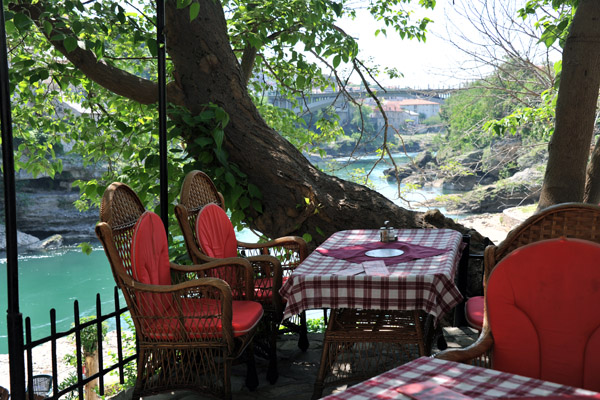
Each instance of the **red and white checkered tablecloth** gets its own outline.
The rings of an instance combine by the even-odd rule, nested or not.
[[[528,397],[570,396],[594,396],[591,398],[600,398],[600,394],[585,390],[489,369],[432,358],[422,357],[367,380],[336,394],[323,398],[329,400],[404,399],[410,399],[395,390],[400,386],[412,383],[431,382],[474,399],[486,400],[490,399]]]
[[[383,310],[423,310],[438,319],[462,301],[462,297],[454,282],[454,277],[461,253],[462,236],[459,232],[448,229],[400,229],[398,233],[398,240],[406,243],[449,250],[441,255],[388,265],[389,276],[367,276],[364,272],[358,275],[348,276],[335,275],[335,272],[358,265],[347,261],[324,255],[317,251],[312,252],[294,271],[281,288],[280,293],[286,301],[284,319],[306,310],[324,308],[345,308]],[[353,245],[379,241],[379,230],[347,230],[335,233],[319,247],[325,249],[335,249]]]

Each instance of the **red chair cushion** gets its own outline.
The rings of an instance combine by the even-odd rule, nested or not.
[[[480,331],[482,330],[484,315],[484,296],[476,296],[470,298],[466,301],[465,310],[465,315],[468,323],[471,327]]]
[[[180,303],[168,310],[158,319],[145,319],[142,325],[146,330],[146,334],[150,339],[170,341],[186,339],[220,339],[222,334],[221,301],[212,299],[181,299]],[[232,301],[232,323],[233,333],[235,337],[241,336],[247,333],[255,327],[263,316],[263,308],[259,303],[252,301]],[[179,315],[178,308],[181,308],[182,319]]]
[[[237,257],[237,241],[233,226],[224,210],[216,204],[207,204],[200,212],[196,221],[196,235],[200,245],[205,254],[214,258],[220,258]]]
[[[146,211],[140,217],[135,225],[131,241],[131,266],[133,279],[144,284],[157,285],[171,285],[170,267],[167,236],[162,221],[158,215],[152,212]],[[141,315],[150,316],[160,315],[172,306],[172,295],[153,293],[140,293],[135,298]]]
[[[134,228],[131,246],[131,257],[133,278],[141,283],[157,285],[171,285],[170,267],[167,236],[162,221],[158,215],[149,211],[145,211],[139,218]]]
[[[600,244],[581,240],[561,238],[537,242],[513,251],[496,266],[488,282],[486,298],[489,322],[494,338],[494,368],[509,372],[558,383],[600,391]]]

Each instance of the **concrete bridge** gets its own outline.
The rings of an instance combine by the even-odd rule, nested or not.
[[[323,108],[330,106],[334,106],[337,113],[340,117],[341,122],[350,117],[350,108],[348,105],[348,101],[342,92],[330,92],[309,94],[303,97],[297,97],[298,107],[278,93],[273,92],[268,95],[268,103],[281,108],[290,109],[296,112],[315,112]],[[391,89],[374,91],[379,98],[388,99],[421,99],[435,102],[442,103],[453,93],[459,89],[453,88],[431,89],[414,89],[406,88],[404,89]],[[369,94],[365,91],[353,90],[347,91],[357,100],[369,98]]]

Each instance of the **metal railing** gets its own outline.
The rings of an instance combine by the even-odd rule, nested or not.
[[[125,383],[124,367],[130,362],[136,359],[136,354],[124,358],[121,322],[121,316],[128,311],[127,307],[120,307],[119,290],[115,286],[114,291],[114,310],[103,316],[102,311],[100,294],[96,294],[96,317],[91,320],[81,321],[78,300],[74,301],[74,325],[71,329],[59,332],[57,329],[55,308],[50,310],[50,323],[51,335],[32,341],[31,326],[31,321],[28,316],[25,320],[25,333],[24,350],[26,360],[25,364],[27,380],[26,388],[33,388],[34,373],[33,368],[33,349],[47,343],[51,343],[52,393],[47,399],[57,399],[71,392],[76,392],[79,399],[84,399],[84,388],[86,384],[98,378],[98,389],[101,396],[105,394],[104,382],[106,374],[118,369],[120,385]],[[57,350],[57,341],[72,335],[75,337],[76,359],[76,382],[67,386],[60,385],[59,378]],[[84,375],[84,361],[80,350],[82,343],[81,335],[83,330],[96,325],[98,364],[98,372],[90,376]],[[104,367],[103,345],[104,341],[102,324],[111,318],[115,319],[117,362],[112,365]],[[34,399],[34,391],[29,389],[26,399]]]

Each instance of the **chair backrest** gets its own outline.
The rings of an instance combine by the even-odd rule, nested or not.
[[[198,251],[208,255],[204,250],[197,236],[197,219],[200,212],[207,204],[216,204],[224,210],[225,206],[224,199],[221,193],[217,189],[210,177],[202,171],[194,170],[187,174],[183,182],[179,202],[175,209],[176,216],[184,237],[187,248],[193,262],[199,264],[203,261],[197,257]]]
[[[10,395],[9,391],[5,388],[1,386],[0,387],[0,400],[8,400],[10,396]]]
[[[171,294],[143,292],[139,290],[139,284],[158,285],[171,285],[170,267],[166,232],[161,219],[156,214],[146,211],[138,197],[130,187],[122,183],[115,182],[108,187],[103,196],[100,211],[100,221],[96,227],[96,232],[105,250],[116,282],[123,293],[138,333],[143,336],[150,331],[156,334],[155,317],[165,317],[173,313],[173,299]]]
[[[135,226],[139,219],[146,210],[136,193],[127,185],[119,182],[114,182],[105,190],[100,207],[100,221],[96,227],[96,233],[103,245],[111,266],[112,271],[118,285],[122,282],[130,283],[134,280],[131,259],[131,244]]]
[[[212,203],[203,207],[199,213],[196,222],[195,230],[197,239],[203,251],[209,256],[215,258],[237,257],[237,242],[233,226],[224,210],[216,204]]]
[[[484,257],[484,284],[497,263],[514,250],[528,244],[543,240],[562,237],[576,238],[600,243],[600,206],[582,203],[564,203],[549,207],[529,217],[510,232],[505,239],[497,246],[486,246]]]
[[[32,388],[28,388],[27,392],[32,391],[36,399],[40,398],[42,399],[46,398],[52,394],[52,376],[47,374],[32,375]]]
[[[530,377],[593,390],[600,391],[600,306],[600,244],[577,239],[561,238],[541,241],[519,248],[508,255],[496,266],[488,282],[486,296],[487,315],[490,329],[494,339],[493,356],[493,368]]]

